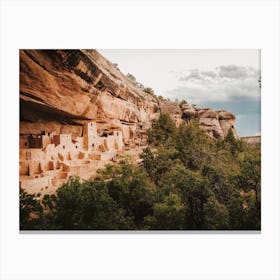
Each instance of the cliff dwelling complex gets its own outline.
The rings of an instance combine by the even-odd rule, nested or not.
[[[78,175],[84,178],[89,178],[94,175],[97,169],[103,167],[105,163],[114,158],[117,152],[123,150],[123,133],[118,129],[111,129],[111,131],[103,130],[98,133],[95,122],[89,122],[83,125],[83,136],[73,139],[71,134],[55,134],[55,132],[44,132],[38,135],[21,135],[20,140],[20,179],[21,187],[27,189],[32,193],[37,193],[41,192],[48,193],[52,193],[61,183],[65,182],[73,175]]]

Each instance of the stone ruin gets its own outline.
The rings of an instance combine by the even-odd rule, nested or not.
[[[31,193],[54,193],[57,187],[68,180],[70,176],[78,175],[82,178],[87,179],[96,174],[97,169],[102,167],[117,154],[117,152],[122,150],[124,145],[123,140],[123,134],[120,129],[102,130],[98,133],[96,123],[91,121],[83,125],[83,137],[72,138],[72,134],[57,134],[53,132],[44,132],[39,135],[20,135],[20,184],[22,188],[26,189]]]

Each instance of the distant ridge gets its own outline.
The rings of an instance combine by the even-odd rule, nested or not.
[[[241,137],[241,139],[245,142],[250,145],[260,145],[261,143],[261,136],[249,136],[245,137]]]

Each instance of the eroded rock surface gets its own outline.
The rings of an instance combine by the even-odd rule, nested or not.
[[[20,90],[21,112],[21,124],[20,129],[22,134],[31,133],[38,133],[43,121],[45,128],[55,129],[58,134],[61,129],[58,124],[64,124],[71,125],[70,129],[76,134],[80,130],[74,126],[82,127],[81,120],[94,120],[98,123],[115,126],[125,130],[127,126],[132,126],[131,132],[136,130],[138,124],[141,123],[148,127],[153,117],[159,112],[158,103],[155,97],[142,91],[121,73],[116,66],[107,60],[94,50],[56,50],[20,50]],[[128,133],[124,133],[125,138]]]
[[[223,110],[216,111],[210,108],[199,108],[194,105],[186,104],[181,104],[182,115],[182,119],[188,123],[191,119],[195,119],[198,123],[199,127],[206,131],[209,136],[213,138],[224,138],[227,134],[230,128],[232,130],[235,137],[238,138],[234,125],[236,117],[229,111]]]
[[[194,119],[198,122],[199,127],[206,131],[209,136],[213,138],[224,138],[227,134],[230,128],[232,129],[234,136],[238,138],[234,125],[235,121],[235,117],[230,111],[222,110],[216,111],[210,108],[199,108],[194,105],[189,104],[185,103],[180,106],[178,102],[174,102],[167,99],[159,98],[159,103],[160,111],[164,112],[169,114],[177,126],[184,122],[187,124],[190,120]]]
[[[235,137],[238,138],[234,125],[235,121],[235,117],[231,112],[224,110],[219,111],[215,111],[210,108],[205,108],[207,109],[197,109],[198,122],[199,126],[207,132],[211,137],[216,138],[222,137],[223,139],[227,134],[229,130],[230,129],[231,129]]]

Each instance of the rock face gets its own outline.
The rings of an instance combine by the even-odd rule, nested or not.
[[[121,73],[116,66],[107,60],[94,50],[56,50],[20,50],[20,86],[21,118],[20,133],[25,134],[42,132],[42,127],[60,133],[66,129],[71,133],[81,136],[83,120],[95,120],[100,127],[118,127],[124,131],[124,140],[128,142],[129,135],[135,133],[138,124],[141,123],[147,127],[159,111],[158,102],[155,97],[142,91]]]
[[[234,127],[235,120],[235,116],[230,112],[225,110],[215,111],[210,108],[197,108],[196,106],[185,103],[180,106],[177,102],[173,102],[169,100],[159,99],[160,110],[163,112],[170,114],[170,115],[178,127],[182,122],[188,123],[190,120],[195,119],[201,129],[202,128],[211,138],[224,138],[227,134],[230,128],[232,129],[234,136],[238,138],[236,131]]]
[[[177,127],[183,122],[182,115],[182,111],[178,103],[177,102],[173,102],[167,99],[159,98],[159,104],[160,110],[161,112],[169,114],[175,123]]]
[[[96,173],[97,168],[103,167],[109,161],[113,159],[118,152],[131,149],[136,146],[145,145],[147,138],[144,132],[151,127],[152,121],[158,118],[162,111],[170,114],[178,127],[183,122],[188,123],[191,119],[195,119],[201,128],[205,130],[210,137],[224,137],[231,128],[237,138],[234,128],[235,117],[232,113],[223,110],[215,111],[209,108],[198,108],[192,105],[184,104],[180,107],[178,102],[173,102],[143,91],[133,82],[120,72],[116,65],[108,61],[95,50],[20,50],[20,180],[21,186],[32,192],[52,193],[60,183],[66,181],[71,175],[79,175],[83,178],[88,178]]]
[[[224,138],[227,134],[229,130],[230,129],[231,129],[235,137],[238,138],[234,125],[236,117],[230,112],[225,110],[215,111],[210,108],[206,108],[204,109],[196,109],[197,117],[199,126],[207,132],[210,137],[217,138],[221,137]]]
[[[159,98],[159,103],[160,111],[164,112],[169,114],[177,126],[184,122],[187,123],[194,118],[196,120],[200,128],[206,131],[209,136],[213,138],[224,138],[227,134],[230,128],[232,129],[234,136],[238,138],[236,131],[234,127],[235,120],[235,116],[231,112],[224,110],[215,111],[210,108],[197,108],[196,106],[185,103],[180,106],[178,102],[173,102],[169,100],[165,99]]]

